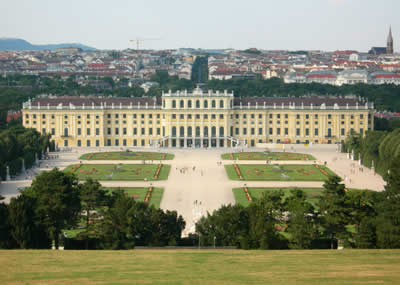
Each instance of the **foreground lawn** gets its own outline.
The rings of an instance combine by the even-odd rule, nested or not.
[[[87,178],[92,178],[96,180],[105,181],[113,180],[116,181],[125,181],[142,180],[147,179],[148,181],[161,180],[166,180],[168,177],[170,169],[170,165],[162,165],[158,178],[154,178],[159,164],[82,164],[80,165],[71,165],[67,167],[64,171],[74,173],[80,180],[84,180]]]
[[[103,188],[107,190],[110,192],[120,189],[124,191],[128,196],[133,197],[136,201],[143,202],[144,202],[148,188],[132,187],[122,187],[120,188],[108,187]],[[153,188],[151,195],[151,197],[148,206],[153,206],[158,209],[160,205],[164,190],[163,188]]]
[[[252,181],[325,181],[329,175],[336,175],[330,169],[322,165],[270,165],[272,164],[265,165],[237,164],[242,180],[239,176],[233,165],[224,165],[229,178],[233,180]]]
[[[81,156],[80,159],[85,160],[172,160],[175,155],[167,153],[147,152],[134,152],[128,151],[130,152],[123,151],[125,152],[104,152],[88,153]]]
[[[308,154],[297,153],[283,152],[242,152],[240,153],[230,153],[222,154],[222,159],[231,160],[237,160],[235,159],[242,160],[286,160],[315,160],[315,159],[312,155]]]
[[[120,251],[67,251],[35,250],[5,250],[0,252],[0,263],[2,267],[0,274],[0,284],[7,284],[151,284],[286,284],[358,284],[362,283],[375,284],[397,284],[400,279],[400,250],[310,250],[306,251],[288,250],[277,251],[209,250],[142,250]]]

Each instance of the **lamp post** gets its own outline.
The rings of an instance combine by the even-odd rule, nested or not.
[[[214,236],[214,250],[216,247],[216,236]]]

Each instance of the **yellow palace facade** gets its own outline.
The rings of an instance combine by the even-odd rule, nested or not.
[[[228,92],[207,91],[197,88],[191,92],[183,91],[163,93],[161,97],[118,98],[110,97],[39,97],[23,104],[23,125],[28,128],[33,128],[43,134],[50,134],[58,147],[129,146],[187,147],[230,147],[242,145],[255,146],[260,143],[335,143],[343,141],[351,131],[363,134],[368,130],[373,129],[374,105],[353,96],[342,97],[312,96],[295,98],[287,97],[253,97],[239,98]]]

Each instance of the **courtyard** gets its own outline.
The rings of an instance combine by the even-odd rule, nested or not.
[[[269,152],[241,152],[225,153],[221,155],[222,159],[229,160],[261,160],[265,161],[278,160],[315,160],[315,159],[312,155],[308,154],[299,153],[285,152],[271,152],[267,151]]]
[[[172,160],[174,157],[174,155],[169,153],[147,152],[127,151],[119,151],[117,152],[97,152],[87,153],[81,156],[80,155],[80,159],[85,160]]]

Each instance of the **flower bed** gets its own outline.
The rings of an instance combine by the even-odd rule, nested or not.
[[[249,192],[247,187],[246,187],[243,189],[248,200],[249,201],[251,202],[252,200],[250,193],[251,192]]]
[[[234,166],[237,176],[238,174],[239,179],[241,179],[242,181],[243,178],[241,174],[240,170],[237,164],[234,164]]]
[[[230,159],[232,159],[233,161],[234,158],[232,153],[229,154]]]
[[[323,169],[318,165],[313,165],[318,169],[325,175],[329,177],[330,175]]]
[[[154,187],[149,187],[146,194],[144,201],[144,202],[147,206],[149,201],[150,201],[153,188]]]
[[[158,179],[158,177],[160,173],[162,166],[162,164],[159,164],[155,173],[154,178],[154,179]]]
[[[81,164],[77,164],[79,165],[75,165],[72,169],[71,172],[72,170],[72,174],[73,173],[78,170],[81,166]]]

